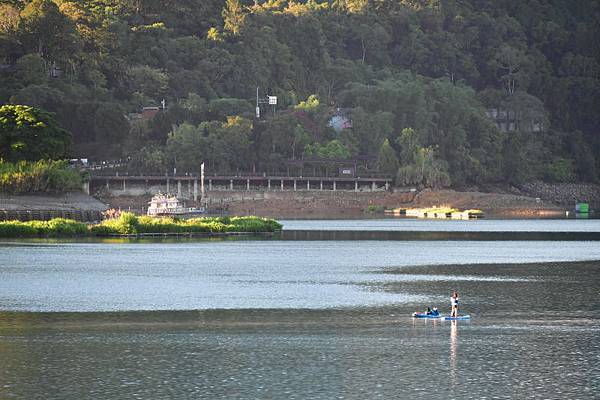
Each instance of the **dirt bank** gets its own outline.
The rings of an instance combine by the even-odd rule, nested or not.
[[[331,191],[209,191],[209,209],[225,208],[233,215],[250,215],[269,216],[277,218],[352,218],[364,216],[369,208],[374,209],[405,207],[425,207],[445,205],[463,209],[475,208],[482,209],[488,216],[511,217],[563,216],[566,211],[574,210],[575,201],[587,201],[596,209],[600,204],[600,185],[588,185],[532,183],[521,187],[491,188],[491,192],[477,191],[434,190],[428,189],[420,191],[398,190],[393,192],[379,191],[373,192]],[[109,207],[144,213],[150,196],[118,196],[100,195],[97,199],[82,193],[69,193],[59,195],[30,195],[22,196],[0,195],[0,209],[11,210],[95,210],[102,211]],[[194,201],[185,201],[185,206],[199,206]]]
[[[424,207],[446,205],[463,209],[475,208],[484,210],[489,215],[509,217],[528,216],[545,216],[562,215],[573,207],[521,194],[501,193],[487,193],[475,191],[433,190],[426,189],[420,192],[402,191],[391,192],[313,191],[273,191],[269,192],[247,191],[214,191],[209,193],[209,208],[227,208],[232,215],[250,215],[269,216],[277,218],[350,218],[364,216],[369,208],[376,209],[403,207]],[[101,199],[115,208],[142,212],[149,199],[147,196],[106,196]],[[186,206],[197,205],[188,200]]]
[[[106,204],[93,197],[81,192],[67,192],[69,193],[49,194],[38,194],[18,195],[0,194],[0,210],[23,210],[27,211],[44,210],[69,211],[105,211],[108,207]]]
[[[355,217],[363,215],[370,208],[423,207],[446,205],[463,209],[480,208],[488,215],[511,217],[524,216],[541,216],[564,215],[565,207],[531,197],[511,194],[471,192],[459,192],[452,190],[425,190],[420,192],[408,193],[390,193],[386,192],[370,193],[324,193],[316,195],[297,194],[289,193],[276,195],[260,200],[247,200],[230,203],[230,211],[235,214],[249,214],[274,216],[280,218],[291,217],[310,218]]]

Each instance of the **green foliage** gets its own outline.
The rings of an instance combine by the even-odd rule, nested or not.
[[[15,237],[53,237],[80,236],[88,234],[88,229],[86,224],[69,219],[57,218],[47,221],[29,221],[25,222],[17,221],[0,221],[0,237],[8,238]]]
[[[449,186],[451,180],[448,173],[447,164],[436,157],[433,147],[422,147],[420,138],[417,132],[411,128],[405,128],[397,139],[397,143],[401,148],[401,165],[396,174],[396,184],[404,186],[411,185],[415,185],[427,187],[444,187]]]
[[[316,110],[319,106],[320,104],[319,100],[317,96],[313,94],[314,95],[310,95],[306,101],[302,101],[297,105],[294,108],[297,110],[308,111],[312,111]]]
[[[271,219],[250,216],[246,217],[220,217],[216,218],[212,217],[185,219],[180,219],[172,217],[165,217],[157,218],[145,216],[137,217],[131,213],[121,213],[120,217],[113,219],[108,219],[96,225],[90,227],[90,232],[95,235],[100,236],[105,236],[115,234],[169,233],[212,233],[235,232],[271,232],[282,229],[282,225],[276,221]]]
[[[136,173],[141,174],[146,173],[163,174],[167,169],[168,162],[166,153],[161,147],[153,145],[143,147],[135,152],[131,155],[131,160],[129,164],[129,167],[132,173]]]
[[[272,219],[252,216],[246,216],[244,217],[233,217],[229,219],[230,223],[226,225],[226,230],[230,232],[271,232],[282,229],[282,225],[276,221]]]
[[[573,182],[576,176],[575,171],[573,160],[562,158],[556,158],[546,166],[545,171],[546,175],[545,178],[552,182]]]
[[[175,166],[181,171],[198,172],[202,162],[205,162],[208,167],[214,170],[227,171],[249,168],[253,160],[250,150],[252,143],[251,137],[252,131],[252,121],[241,117],[228,117],[226,122],[214,121],[201,123],[197,126],[185,123],[175,128],[167,140],[167,157],[175,161]]]
[[[30,224],[28,224],[18,221],[0,221],[0,237],[6,238],[17,237],[34,237],[38,235],[38,232],[36,228]]]
[[[130,90],[134,93],[138,93],[151,99],[159,98],[165,94],[168,83],[168,75],[159,69],[146,66],[134,66],[128,72],[128,77],[130,80],[131,88]]]
[[[48,77],[44,59],[38,54],[26,54],[17,60],[16,65],[18,72],[18,77],[24,86],[32,85],[37,85],[45,83]]]
[[[213,120],[224,120],[228,117],[233,116],[241,116],[252,113],[252,106],[248,100],[232,98],[223,98],[212,100],[208,105],[208,111]]]
[[[379,205],[369,205],[365,211],[365,212],[370,213],[383,213],[385,210],[385,206]]]
[[[408,167],[404,146],[396,141],[406,127],[418,133],[419,148],[435,148],[435,159],[444,166],[454,185],[521,181],[525,179],[554,179],[537,165],[561,158],[574,160],[576,180],[598,180],[600,162],[597,151],[592,150],[600,123],[600,52],[597,2],[541,1],[533,6],[528,2],[345,0],[323,1],[253,1],[230,0],[182,1],[70,1],[30,0],[5,2],[0,5],[0,105],[10,102],[39,107],[54,113],[59,124],[72,132],[75,153],[89,158],[140,155],[143,147],[162,150],[166,160],[148,164],[187,164],[186,170],[206,155],[173,157],[165,148],[169,133],[185,123],[208,130],[206,149],[219,156],[207,162],[217,172],[250,167],[265,171],[281,169],[285,159],[302,157],[305,146],[315,154],[337,139],[351,156],[377,156],[384,139],[388,139],[401,162]],[[263,107],[262,121],[240,135],[241,128],[219,126],[231,116],[253,117],[256,87],[280,99],[274,113],[271,107]],[[150,121],[130,125],[122,116],[140,111],[143,106],[158,105],[164,97],[169,108]],[[334,134],[325,127],[336,107],[344,108],[354,127]],[[515,112],[514,131],[486,116],[486,108]],[[234,131],[235,139],[228,140],[226,133]],[[508,155],[519,149],[513,161]]]
[[[349,150],[340,140],[335,139],[330,141],[323,145],[319,143],[310,144],[305,147],[304,154],[308,157],[314,157],[330,159],[345,159],[350,158],[351,154]]]
[[[51,114],[33,107],[21,105],[2,105],[0,109],[0,157],[8,161],[18,161],[23,160],[34,161],[42,159],[52,159],[63,158],[67,153],[71,139],[70,134],[59,126]]]
[[[377,163],[379,171],[392,176],[396,173],[399,167],[399,162],[394,150],[390,145],[389,140],[386,138],[381,146],[379,151]]]
[[[0,192],[15,193],[13,194],[36,192],[62,192],[67,191],[80,190],[82,183],[82,176],[78,170],[70,167],[66,161],[50,161],[42,160],[34,162],[21,161],[16,163],[3,162],[0,158]]]
[[[90,229],[92,233],[97,235],[118,234],[135,234],[139,233],[138,229],[139,225],[138,217],[134,214],[129,212],[121,212],[118,218],[104,220],[99,224],[92,226]]]
[[[226,0],[226,4],[223,10],[222,14],[224,22],[224,28],[229,31],[235,35],[239,34],[244,24],[245,16],[243,12],[241,2],[238,0]]]

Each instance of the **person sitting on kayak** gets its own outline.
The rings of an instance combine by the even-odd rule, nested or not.
[[[434,307],[432,310],[431,315],[435,316],[439,316],[440,314],[437,308],[438,307]]]
[[[458,292],[454,291],[453,292],[451,296],[451,312],[450,316],[452,317],[456,317],[458,316],[458,312],[459,298]]]
[[[428,315],[432,315],[433,312],[432,311],[430,307],[427,307],[427,310],[425,314]]]

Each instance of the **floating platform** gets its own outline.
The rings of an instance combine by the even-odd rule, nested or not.
[[[477,219],[485,217],[483,211],[476,209],[470,209],[462,211],[453,208],[443,207],[433,207],[429,208],[397,208],[384,211],[385,213],[395,215],[404,215],[408,217],[439,219]]]

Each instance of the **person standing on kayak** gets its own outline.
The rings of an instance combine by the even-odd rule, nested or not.
[[[457,317],[458,315],[459,296],[457,291],[453,291],[452,295],[451,296],[451,312],[450,316],[453,317]]]

